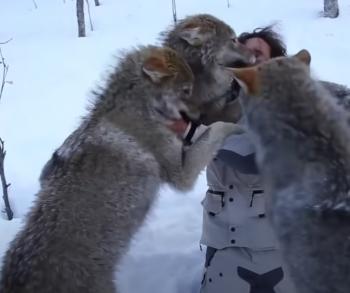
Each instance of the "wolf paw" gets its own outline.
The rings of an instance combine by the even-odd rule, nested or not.
[[[216,122],[210,125],[211,130],[211,134],[220,136],[224,138],[232,134],[243,134],[245,131],[243,126],[234,123],[224,122],[218,121],[220,122]]]
[[[216,153],[223,143],[225,139],[229,136],[233,134],[240,134],[244,133],[244,128],[241,126],[233,123],[223,122],[216,122],[210,125],[209,142],[213,149],[214,153]]]

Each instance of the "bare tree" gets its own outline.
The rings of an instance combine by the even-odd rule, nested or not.
[[[5,211],[9,220],[13,220],[13,212],[10,205],[8,194],[8,187],[11,185],[7,183],[5,175],[4,160],[5,160],[6,152],[4,146],[4,142],[0,137],[0,175],[2,187],[3,197],[4,202],[5,206]],[[3,69],[2,71],[2,75],[0,91],[0,102],[2,97],[2,96],[6,82],[6,78],[8,71],[9,67],[10,66],[5,63],[5,60],[2,54],[1,47],[0,50],[0,66],[1,64]],[[6,43],[9,41],[5,42]],[[0,43],[3,44],[5,43]]]
[[[86,3],[88,12],[90,27],[91,31],[95,30],[93,28],[92,20],[91,18],[90,9],[89,0],[86,0]]]
[[[76,3],[76,8],[78,27],[78,37],[86,37],[85,26],[84,9],[84,0],[77,0]]]
[[[172,5],[173,19],[175,24],[177,21],[177,16],[176,5],[176,1],[174,0],[172,0]]]
[[[327,17],[331,18],[335,18],[339,16],[339,11],[338,0],[324,0],[324,16]]]
[[[95,4],[95,6],[100,6],[100,4],[99,0],[94,0]]]
[[[0,137],[0,174],[2,186],[3,195],[3,199],[5,204],[5,211],[7,215],[8,220],[12,220],[13,218],[13,212],[10,205],[8,194],[8,187],[11,185],[7,183],[5,175],[4,164],[6,153],[4,146],[4,142]]]

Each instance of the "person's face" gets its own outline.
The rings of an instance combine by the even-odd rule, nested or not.
[[[250,50],[251,50],[254,55],[256,58],[256,64],[266,61],[271,58],[271,49],[269,45],[262,39],[257,37],[253,38],[247,39],[244,45]]]

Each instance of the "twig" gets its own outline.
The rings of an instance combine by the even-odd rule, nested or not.
[[[7,72],[8,74],[9,64],[8,66],[5,62],[5,60],[2,54],[1,47],[0,50],[0,64],[2,64],[3,70],[2,74],[2,78],[0,90],[0,102],[1,100],[4,89],[4,85],[5,87]]]
[[[3,45],[9,43],[12,39],[11,37],[10,39],[4,42],[0,42],[0,45]]]

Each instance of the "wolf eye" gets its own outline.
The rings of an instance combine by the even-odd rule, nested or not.
[[[235,44],[239,43],[238,42],[238,39],[236,38],[232,38],[232,42]]]

